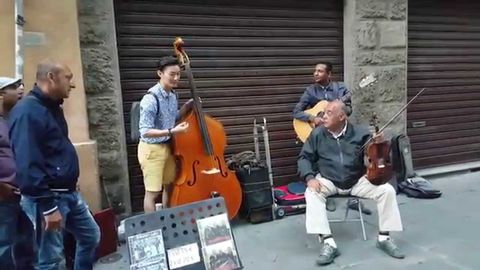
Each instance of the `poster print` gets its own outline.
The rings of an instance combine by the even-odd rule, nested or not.
[[[167,266],[166,255],[163,239],[162,231],[160,229],[128,237],[128,243],[130,258],[130,269],[141,270],[168,270]]]

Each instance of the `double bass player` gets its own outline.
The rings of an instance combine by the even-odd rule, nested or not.
[[[170,185],[174,182],[176,175],[176,170],[175,161],[170,146],[172,135],[179,133],[184,133],[188,131],[188,124],[183,122],[175,126],[176,120],[180,119],[186,115],[192,108],[193,103],[190,99],[178,111],[178,101],[174,88],[176,88],[180,79],[181,69],[176,57],[168,56],[160,59],[157,66],[157,73],[159,80],[155,85],[151,87],[143,97],[140,103],[140,118],[139,122],[140,136],[140,141],[138,145],[138,159],[142,170],[145,188],[144,209],[145,213],[155,211],[155,201],[162,191],[162,205],[168,208],[168,202]]]

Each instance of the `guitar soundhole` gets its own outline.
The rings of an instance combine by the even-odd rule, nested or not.
[[[322,111],[318,113],[317,116],[318,117],[323,117],[324,113],[323,111]]]

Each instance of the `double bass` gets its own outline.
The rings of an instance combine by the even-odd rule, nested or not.
[[[198,95],[190,65],[190,61],[188,56],[183,48],[184,43],[181,38],[177,37],[174,43],[174,49],[178,59],[179,63],[184,69],[187,75],[193,100],[193,110],[184,117],[181,121],[186,122],[190,125],[187,133],[181,134],[176,134],[173,140],[173,152],[180,164],[180,170],[176,177],[170,199],[170,206],[175,206],[203,200],[218,196],[222,196],[225,200],[229,218],[231,219],[235,217],[240,209],[242,198],[242,192],[240,184],[234,172],[227,168],[224,158],[224,152],[226,145],[226,135],[223,126],[220,122],[204,113],[202,108],[202,104]]]

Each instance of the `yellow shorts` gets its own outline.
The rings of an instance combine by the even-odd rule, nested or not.
[[[143,174],[145,189],[146,191],[155,192],[161,191],[163,185],[171,184],[175,180],[176,174],[176,167],[175,160],[171,152],[170,145],[168,144],[150,144],[140,141],[138,148],[138,158]]]

